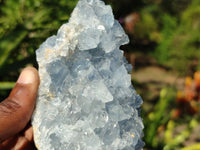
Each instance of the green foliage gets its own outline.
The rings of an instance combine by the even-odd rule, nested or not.
[[[176,130],[176,127],[178,124],[172,120],[169,121],[167,125],[167,130],[165,131],[165,135],[164,144],[165,142],[163,149],[164,150],[170,150],[179,149],[183,146],[180,145],[189,137],[190,137],[190,134],[192,130],[196,127],[197,127],[198,123],[199,122],[195,119],[191,119],[191,121],[187,124],[186,129],[182,130],[181,132],[176,135],[174,135],[174,131]],[[191,148],[195,146],[197,146],[199,145],[196,145],[192,146],[191,146],[187,148],[182,148],[185,149],[189,150],[189,148]],[[198,147],[194,147],[196,148]],[[193,150],[192,148],[191,150]]]
[[[13,52],[22,41],[26,36],[27,35],[27,31],[23,30],[25,31],[22,30],[21,31],[17,31],[14,33],[8,35],[1,40],[0,47],[1,51],[0,52],[0,69],[3,66],[12,52],[12,50]]]
[[[200,149],[200,144],[194,144],[194,145],[183,148],[180,150],[196,150]]]
[[[190,0],[176,0],[178,1],[172,0],[161,0],[161,9],[168,14],[179,17],[179,16],[188,6],[191,2]]]
[[[185,73],[193,64],[194,61],[199,61],[200,51],[200,5],[198,5],[200,1],[198,0],[194,0],[192,4],[181,14],[179,24],[178,22],[175,18],[169,15],[164,15],[163,18],[162,22],[163,26],[161,32],[162,36],[162,40],[161,41],[158,45],[154,54],[160,63],[169,67],[175,69],[180,72],[185,74]],[[197,64],[195,64],[196,66],[197,68]]]
[[[174,95],[174,89],[169,88],[164,88],[160,93],[160,98],[159,100],[155,106],[154,111],[147,115],[149,116],[145,118],[144,123],[145,127],[149,127],[144,129],[145,137],[145,141],[148,147],[155,148],[161,147],[164,145],[159,145],[158,138],[155,136],[157,132],[158,127],[166,123],[167,123],[170,118],[170,112],[169,114],[166,110],[170,109],[169,108],[169,107],[173,101],[175,96]]]
[[[169,55],[170,48],[169,48],[173,40],[173,35],[175,30],[177,26],[177,23],[176,18],[174,18],[166,14],[162,17],[162,25],[161,36],[161,40],[158,45],[155,52],[154,53],[154,54],[159,62],[162,63],[168,62],[167,61],[169,58],[170,60],[170,53]]]
[[[78,0],[62,0],[58,1],[44,0],[22,0],[18,1],[6,0],[4,1],[0,1],[0,75],[1,81],[15,81],[18,75],[20,68],[24,67],[28,64],[34,64],[36,67],[35,55],[35,51],[44,40],[51,35],[56,33],[57,29],[64,23],[68,21],[71,12],[75,6]],[[0,90],[4,89],[4,84],[0,84]],[[6,86],[6,88],[12,88],[12,86]]]
[[[142,12],[140,15],[140,22],[138,23],[136,23],[134,30],[134,35],[133,33],[134,39],[143,40],[154,41],[156,41],[154,42],[159,41],[159,35],[157,33],[158,25],[155,20],[153,16],[150,13],[146,12]]]
[[[194,0],[190,1],[186,0],[175,1],[171,0],[144,0],[140,2],[139,7],[134,6],[135,9],[131,12],[135,12],[139,17],[139,21],[133,21],[134,26],[133,29],[133,33],[129,36],[134,40],[132,40],[137,47],[136,49],[139,51],[146,49],[148,49],[152,56],[156,58],[159,64],[166,67],[178,71],[182,75],[188,74],[195,70],[200,68],[200,57],[199,59],[200,51],[200,17],[200,0]],[[131,4],[137,4],[137,0]],[[131,3],[127,0],[127,4]],[[129,33],[132,29],[128,29]]]
[[[0,90],[7,90],[13,88],[15,84],[15,82],[0,82]]]
[[[187,116],[183,117],[184,121],[183,124],[187,126],[179,132],[177,131],[177,127],[180,126],[181,122],[181,118],[175,120],[171,118],[171,110],[175,104],[175,99],[176,95],[175,91],[177,91],[173,88],[163,88],[160,93],[160,97],[153,110],[149,113],[148,114],[144,114],[144,124],[145,128],[144,131],[145,137],[144,135],[144,140],[146,144],[146,148],[155,150],[159,150],[161,149],[166,150],[170,150],[179,149],[182,147],[182,143],[187,140],[190,136],[192,130],[200,124],[198,124],[198,120],[196,117],[192,118],[188,118],[186,124],[186,120]],[[161,131],[159,131],[159,128],[161,128]],[[189,150],[190,146],[188,149]]]
[[[175,125],[176,125],[174,121],[172,120],[170,120],[167,125],[167,130],[165,132],[165,140],[164,138],[165,145],[163,149],[164,150],[172,150],[176,148],[189,137],[190,133],[191,132],[187,129],[180,132],[182,133],[180,133],[174,137],[173,134],[173,133],[175,129]]]

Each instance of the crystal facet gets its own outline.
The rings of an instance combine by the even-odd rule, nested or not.
[[[39,65],[39,72],[41,81],[38,96],[36,107],[32,120],[34,135],[34,140],[39,150],[141,150],[144,144],[141,139],[142,135],[143,124],[139,114],[138,109],[142,103],[141,97],[137,95],[131,84],[131,76],[127,73],[127,69],[130,68],[123,56],[123,52],[118,47],[129,42],[128,37],[119,23],[114,18],[111,7],[103,3],[105,2],[98,0],[80,0],[74,10],[68,23],[61,26],[57,34],[47,39],[36,52]]]

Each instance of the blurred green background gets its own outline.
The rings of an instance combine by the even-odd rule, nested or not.
[[[132,78],[133,85],[144,100],[142,107],[142,114],[145,126],[144,132],[145,150],[171,150],[175,149],[188,150],[200,150],[200,123],[199,109],[200,93],[200,58],[200,0],[105,0],[106,3],[112,5],[115,16],[123,26],[130,38],[130,44],[122,47],[129,62],[133,65]],[[44,0],[0,0],[0,96],[1,100],[7,97],[15,82],[22,68],[28,65],[37,66],[35,58],[35,51],[44,40],[51,35],[56,34],[59,27],[69,19],[71,13],[78,0],[62,0],[58,1]]]

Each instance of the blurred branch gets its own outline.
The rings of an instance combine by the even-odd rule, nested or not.
[[[0,82],[0,90],[8,90],[13,88],[15,84],[15,82]]]
[[[29,33],[26,31],[22,30],[20,31],[21,30],[17,31],[8,35],[8,36],[1,40],[0,45],[0,67],[1,69],[7,60],[11,52],[17,48],[21,42],[26,36]]]
[[[194,144],[194,145],[180,149],[183,150],[199,150],[200,148],[200,144]]]
[[[172,88],[163,88],[160,93],[160,98],[159,100],[155,106],[154,112],[150,113],[147,120],[144,120],[145,124],[148,125],[148,128],[146,132],[145,131],[146,144],[153,146],[154,148],[158,146],[158,142],[155,135],[156,135],[158,127],[161,125],[165,124],[170,118],[170,114],[165,114],[167,109],[170,105],[172,100],[174,100],[174,93]]]

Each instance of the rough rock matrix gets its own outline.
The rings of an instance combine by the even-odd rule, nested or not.
[[[142,103],[142,99],[136,93],[131,84],[131,75],[126,72],[132,68],[127,63],[123,56],[123,52],[118,47],[129,42],[128,38],[119,23],[114,19],[111,7],[103,3],[105,2],[98,0],[80,0],[74,10],[68,23],[61,26],[56,36],[52,36],[45,41],[36,52],[39,65],[39,71],[41,83],[40,85],[36,107],[32,120],[34,135],[34,140],[39,150],[141,150],[144,144],[141,139],[143,126],[142,119],[140,118],[138,110]]]

